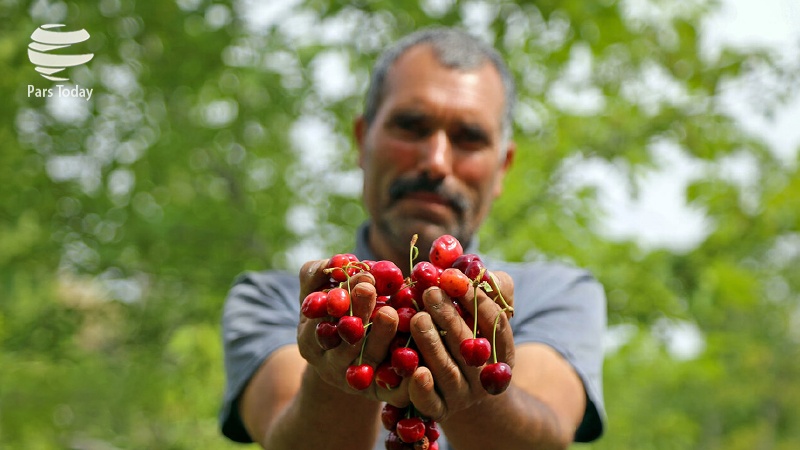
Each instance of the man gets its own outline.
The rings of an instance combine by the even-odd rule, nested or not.
[[[315,321],[300,316],[300,300],[325,282],[325,261],[310,261],[301,269],[300,276],[279,272],[252,273],[239,278],[227,298],[223,322],[228,382],[221,420],[223,433],[235,441],[258,442],[266,449],[384,449],[379,416],[383,401],[402,406],[411,402],[420,413],[437,421],[445,435],[440,439],[440,449],[493,449],[566,448],[574,441],[594,440],[602,433],[604,412],[601,384],[601,337],[605,327],[605,299],[602,288],[587,272],[559,265],[539,263],[515,264],[486,260],[507,300],[514,303],[515,312],[511,320],[501,313],[497,331],[497,357],[513,367],[512,383],[504,393],[492,397],[482,388],[478,379],[480,368],[466,366],[458,351],[458,343],[472,334],[455,311],[453,301],[437,288],[429,288],[422,297],[426,308],[412,319],[411,332],[425,363],[392,391],[375,385],[361,392],[347,386],[344,370],[359,357],[361,343],[323,350],[314,338]],[[360,259],[391,260],[408,273],[410,236],[417,233],[423,258],[434,239],[443,234],[455,235],[470,253],[476,251],[475,235],[501,188],[516,151],[510,135],[515,86],[504,63],[494,50],[467,34],[453,29],[430,29],[412,34],[384,53],[374,69],[363,116],[355,120],[354,131],[364,175],[363,198],[370,220],[358,230],[356,254]],[[396,310],[383,306],[374,317],[362,359],[373,366],[384,360],[399,320]],[[364,274],[352,282],[354,314],[367,319],[375,303],[374,278]],[[479,329],[487,336],[501,308],[483,293],[478,300]]]

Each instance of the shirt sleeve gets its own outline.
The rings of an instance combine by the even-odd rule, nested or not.
[[[299,278],[283,272],[251,272],[238,276],[226,298],[222,320],[222,333],[226,379],[225,391],[219,421],[223,435],[236,442],[254,442],[246,430],[238,414],[237,399],[249,380],[261,365],[274,351],[283,346],[296,343],[296,336],[300,310],[299,289]]]
[[[605,410],[602,386],[603,340],[607,324],[606,297],[602,285],[587,271],[562,265],[550,264],[522,264],[509,267],[509,273],[515,281],[515,314],[511,321],[516,345],[531,342],[545,343],[555,349],[572,365],[583,382],[587,397],[587,406],[583,420],[576,432],[575,442],[587,442],[597,439],[603,432],[605,420]]]

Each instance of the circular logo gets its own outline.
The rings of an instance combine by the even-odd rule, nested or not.
[[[87,41],[91,37],[86,30],[72,31],[63,31],[53,30],[65,26],[61,24],[45,24],[36,29],[31,36],[32,41],[28,47],[29,60],[36,66],[35,70],[48,80],[57,81],[65,81],[69,79],[53,75],[70,67],[84,64],[92,59],[94,54],[60,54],[48,53],[55,50],[67,48],[74,44]]]

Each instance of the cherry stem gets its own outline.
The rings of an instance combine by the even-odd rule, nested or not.
[[[514,312],[514,308],[507,303],[503,296],[501,291],[499,287],[498,281],[494,274],[493,275],[490,271],[489,275],[495,287],[496,287],[497,295],[501,301],[503,305],[504,309],[503,308],[504,311],[508,310],[509,311]]]
[[[413,262],[419,254],[419,249],[415,245],[418,239],[418,234],[414,234],[411,239],[410,246],[410,264],[409,268],[410,268],[409,274],[413,271]]]
[[[358,365],[361,365],[362,363],[363,355],[365,346],[367,339],[368,336],[366,334],[363,338],[360,352],[358,361]]]
[[[353,298],[351,290],[350,281],[350,277],[345,270],[345,274],[347,275],[347,285],[348,295],[350,298],[349,311],[349,315],[353,316]]]
[[[474,305],[473,316],[473,339],[477,338],[478,322],[478,304],[477,299],[478,285],[473,283],[473,301]]]
[[[410,335],[405,345],[405,347],[409,347],[410,344],[412,339],[412,336]]]
[[[496,347],[496,331],[499,320],[501,314],[505,313],[506,309],[504,308],[497,314],[494,321],[492,337],[492,355],[493,363],[497,363]]]

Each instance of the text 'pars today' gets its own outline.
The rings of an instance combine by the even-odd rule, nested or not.
[[[38,88],[32,85],[27,85],[27,97],[47,98],[56,96],[61,97],[66,97],[83,98],[88,101],[91,97],[93,92],[93,88],[83,88],[77,85],[73,86],[56,85],[52,88]]]

